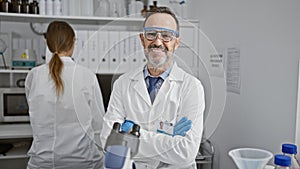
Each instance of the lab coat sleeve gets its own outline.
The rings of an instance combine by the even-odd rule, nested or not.
[[[29,93],[31,88],[33,77],[33,73],[31,70],[27,75],[25,81],[25,92],[27,100],[29,97]]]
[[[103,117],[105,113],[102,97],[102,93],[101,92],[100,87],[96,78],[96,76],[94,76],[93,83],[93,87],[91,105],[90,103],[92,115],[93,116],[92,123],[92,128],[93,126],[95,140],[98,146],[102,147],[100,143],[100,135],[103,123]]]
[[[143,159],[148,158],[152,158],[159,161],[169,164],[178,164],[187,163],[195,160],[196,155],[199,149],[201,141],[203,128],[203,112],[205,107],[204,92],[203,86],[198,80],[197,83],[187,84],[189,86],[181,93],[183,94],[181,102],[182,106],[181,111],[177,119],[178,122],[183,116],[185,116],[192,121],[192,128],[187,133],[186,137],[178,136],[174,136],[174,137],[154,132],[148,131],[141,129],[140,136],[140,145],[138,155],[134,158],[141,158]]]

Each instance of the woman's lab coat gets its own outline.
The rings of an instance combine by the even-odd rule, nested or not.
[[[28,164],[28,168],[33,169],[48,169],[52,168],[59,169],[99,169],[102,164],[103,155],[99,148],[100,144],[99,135],[101,130],[104,111],[101,92],[95,75],[88,69],[74,63],[70,57],[61,57],[64,64],[61,77],[64,85],[64,93],[59,99],[56,95],[54,82],[50,77],[48,64],[34,68],[29,72],[25,83],[27,99],[29,106],[30,121],[33,133],[33,142],[28,154],[30,157]]]
[[[141,126],[140,137],[140,144],[138,153],[134,158],[138,169],[149,168],[164,168],[177,169],[196,168],[195,162],[195,158],[199,148],[202,136],[203,126],[203,113],[205,106],[203,86],[199,80],[185,72],[180,68],[175,63],[168,78],[164,82],[159,91],[152,105],[147,91],[143,73],[143,68],[140,68],[136,71],[127,73],[121,76],[114,84],[107,113],[104,117],[104,124],[101,136],[102,145],[104,145],[114,122],[123,122],[124,118],[132,120]],[[161,121],[174,124],[185,116],[192,121],[192,127],[185,137],[179,136],[170,136],[165,134],[157,133],[157,130]]]

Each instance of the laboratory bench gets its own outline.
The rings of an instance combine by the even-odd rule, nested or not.
[[[5,154],[0,154],[0,164],[1,168],[10,169],[18,168],[18,169],[22,166],[26,167],[28,160],[27,153],[30,147],[32,140],[32,131],[29,123],[23,123],[19,124],[0,124],[0,144],[10,143],[14,146]],[[212,144],[209,140],[203,140],[196,158],[197,169],[212,169],[213,167],[214,152],[214,148]]]

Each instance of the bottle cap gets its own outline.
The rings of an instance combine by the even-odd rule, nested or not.
[[[297,154],[297,146],[293,144],[282,144],[282,152],[284,153],[293,154]]]
[[[117,132],[119,132],[121,125],[120,123],[116,122],[115,122],[113,126],[113,130]]]
[[[138,137],[140,136],[140,126],[138,124],[134,124],[134,125],[132,129],[131,134],[132,134]]]
[[[275,165],[284,166],[290,166],[291,164],[291,157],[279,154],[277,154],[276,156],[275,154],[275,159],[274,161]]]

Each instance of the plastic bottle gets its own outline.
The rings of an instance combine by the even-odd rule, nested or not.
[[[297,146],[293,144],[282,144],[282,150],[283,154],[288,156],[291,157],[291,167],[289,168],[294,169],[300,169],[299,161],[298,161],[296,157],[297,151]]]
[[[80,3],[81,9],[81,16],[93,16],[93,0],[81,0],[81,5]]]
[[[39,3],[39,14],[42,15],[46,15],[46,1],[44,0],[40,0]]]
[[[133,0],[130,0],[128,4],[128,13],[129,17],[134,17],[135,11],[135,2],[137,1]]]
[[[291,162],[291,158],[289,156],[281,155],[283,154],[279,154],[275,155],[274,159],[275,169],[290,169]]]
[[[53,15],[53,0],[47,0],[46,3],[46,14],[49,15]]]
[[[98,0],[97,5],[95,2],[94,7],[95,5],[94,14],[96,16],[100,16],[105,17],[109,16],[109,1],[107,0]]]
[[[62,15],[65,16],[69,16],[69,0],[61,0],[61,5]]]
[[[53,5],[53,14],[56,15],[62,15],[62,11],[61,8],[62,4],[61,6],[61,0],[54,0]]]

